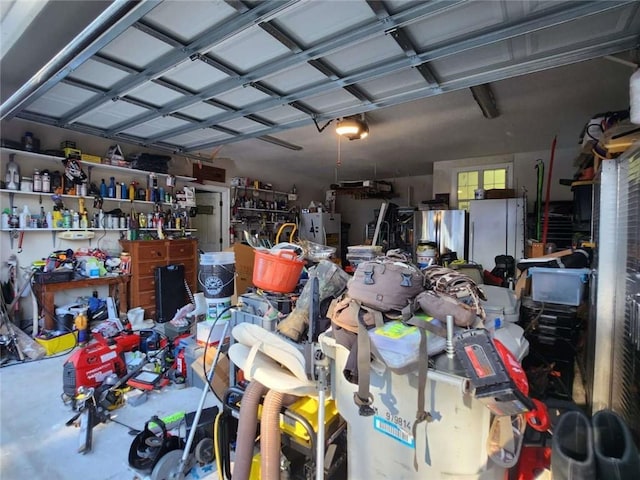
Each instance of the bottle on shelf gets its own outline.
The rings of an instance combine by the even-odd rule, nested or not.
[[[120,198],[123,199],[128,199],[129,194],[128,191],[128,187],[125,181],[120,184]]]
[[[11,213],[9,217],[9,227],[12,228],[20,228],[20,219],[17,210],[17,206],[13,205]]]
[[[51,188],[51,184],[50,177],[49,173],[45,171],[45,172],[42,173],[42,192],[45,193],[49,193]]]
[[[89,228],[88,227],[88,214],[87,210],[84,210],[82,213],[80,220],[80,228],[85,229]]]
[[[110,182],[109,184],[107,193],[109,198],[116,198],[116,190],[115,177],[110,177]]]
[[[39,170],[38,169],[34,169],[33,176],[33,191],[36,192],[42,192],[42,178]]]
[[[81,228],[80,227],[80,216],[78,212],[76,211],[77,212],[72,211],[71,216],[72,214],[72,228],[77,229]]]
[[[62,226],[64,228],[71,228],[72,225],[72,221],[70,212],[67,208],[63,211],[62,218],[63,219]]]
[[[27,205],[23,205],[23,211],[20,213],[19,218],[19,222],[20,228],[29,228],[30,226],[31,221],[31,217],[29,209]]]
[[[106,198],[107,198],[108,194],[107,186],[104,179],[101,179],[100,189],[100,193],[101,197]]]
[[[135,200],[136,194],[136,182],[132,181],[129,185],[128,190],[128,199],[131,200]]]

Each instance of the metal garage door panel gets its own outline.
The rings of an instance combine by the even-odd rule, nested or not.
[[[366,67],[371,67],[385,62],[391,59],[401,58],[405,57],[404,52],[392,38],[387,36],[383,36],[363,42],[358,43],[324,57],[324,60],[343,74],[348,74],[359,70]]]
[[[481,47],[466,51],[431,62],[432,67],[442,81],[448,81],[477,72],[486,71],[488,65],[495,66],[511,62],[513,59],[511,50],[507,41]]]
[[[331,37],[339,32],[347,31],[358,25],[376,18],[373,12],[366,2],[354,1],[333,1],[329,2],[305,2],[301,5],[287,11],[278,17],[276,24],[305,48],[320,41]]]
[[[285,122],[290,122],[298,120],[303,120],[308,118],[308,116],[299,110],[294,108],[287,105],[282,106],[268,109],[260,112],[260,116],[266,119],[276,123]]]
[[[95,60],[90,59],[69,75],[69,78],[77,80],[106,89],[110,88],[115,84],[129,75],[129,73],[121,69],[115,68]]]
[[[148,110],[123,101],[111,102],[106,103],[94,110],[84,115],[77,120],[78,123],[93,126],[99,128],[108,128],[135,116],[139,115],[148,111]]]
[[[130,92],[127,96],[145,102],[154,106],[163,106],[179,98],[183,98],[183,95],[173,90],[151,82],[148,82]]]
[[[78,88],[65,84],[58,84],[43,96],[30,105],[28,111],[54,117],[58,117],[63,116],[66,112],[70,111],[75,107],[93,96],[93,92],[83,89]]]
[[[626,29],[632,13],[636,6],[616,9],[600,14],[596,23],[593,17],[582,18],[538,32],[533,33],[527,36],[528,54],[533,55],[549,52],[584,42],[590,44],[594,44],[601,41],[605,41],[608,37],[615,37]]]
[[[266,126],[262,124],[258,123],[246,118],[242,117],[218,124],[221,126],[243,133],[248,133],[258,131],[266,128]]]
[[[166,139],[165,142],[167,143],[184,146],[186,148],[206,142],[211,141],[225,140],[231,138],[231,135],[211,129],[200,129],[184,134]]]
[[[258,26],[254,26],[237,35],[230,39],[226,40],[215,46],[207,52],[215,58],[222,61],[229,66],[241,72],[246,72],[258,66],[281,57],[290,53],[290,50]]]
[[[100,51],[100,53],[128,65],[138,68],[143,68],[159,57],[171,51],[172,47],[167,44],[148,35],[134,28],[129,28]]]
[[[146,138],[158,135],[168,130],[189,124],[189,122],[172,117],[161,117],[129,129],[123,132],[124,133],[142,138]]]
[[[468,37],[472,32],[476,32],[499,23],[505,20],[505,15],[502,2],[492,1],[480,1],[467,3],[443,12],[406,27],[408,33],[419,50],[423,51],[434,45],[450,41],[455,38]]]
[[[199,61],[194,61],[188,60],[181,63],[171,70],[163,75],[164,79],[172,81],[178,85],[193,91],[198,92],[203,90],[207,87],[229,77],[219,70]]]
[[[220,114],[225,112],[225,110],[215,107],[211,105],[200,102],[180,110],[178,112],[184,114],[199,120],[202,120],[209,117]]]
[[[216,96],[215,99],[238,108],[243,107],[252,103],[271,98],[267,95],[254,88],[248,86],[235,89]]]
[[[187,43],[200,34],[222,23],[237,13],[235,9],[224,2],[218,1],[204,1],[200,0],[192,1],[165,1],[145,16],[145,22],[154,27],[171,35],[183,43]]]
[[[360,103],[356,98],[344,90],[335,90],[321,95],[316,96],[305,99],[305,104],[320,112],[328,112],[333,110],[357,107]]]
[[[424,79],[416,69],[412,68],[407,69],[369,81],[358,83],[358,87],[372,97],[377,99],[403,93],[410,90],[423,88],[428,86]]]
[[[319,82],[326,81],[326,76],[315,68],[305,63],[277,74],[266,77],[262,82],[266,85],[277,90],[285,94],[296,90]]]

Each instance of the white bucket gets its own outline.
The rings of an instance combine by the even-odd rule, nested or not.
[[[481,200],[485,198],[485,190],[483,189],[478,189],[474,190],[474,198],[477,200]]]
[[[429,244],[420,243],[416,249],[416,260],[419,268],[424,268],[431,265],[435,264],[437,261],[437,252],[436,247]]]
[[[200,255],[200,264],[198,276],[198,281],[203,292],[207,298],[226,298],[231,297],[234,293],[235,263],[235,257],[234,252],[208,252]]]
[[[196,343],[201,346],[216,346],[220,341],[226,322],[218,321],[213,327],[213,322],[207,320],[196,323]]]
[[[207,306],[206,320],[212,322],[220,315],[217,325],[222,324],[227,321],[231,318],[231,310],[227,308],[231,306],[231,297],[224,298],[206,298]],[[223,310],[228,309],[225,311]]]

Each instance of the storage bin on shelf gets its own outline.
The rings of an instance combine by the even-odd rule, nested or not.
[[[591,270],[587,268],[577,269],[533,267],[532,267],[528,269],[528,274],[532,279],[532,299],[536,301],[566,305],[579,306],[583,298],[585,287]]]

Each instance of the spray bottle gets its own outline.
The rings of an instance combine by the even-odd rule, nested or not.
[[[83,309],[75,318],[74,323],[75,327],[78,332],[78,343],[81,347],[87,344],[90,338],[88,326],[88,319],[85,311]]]

